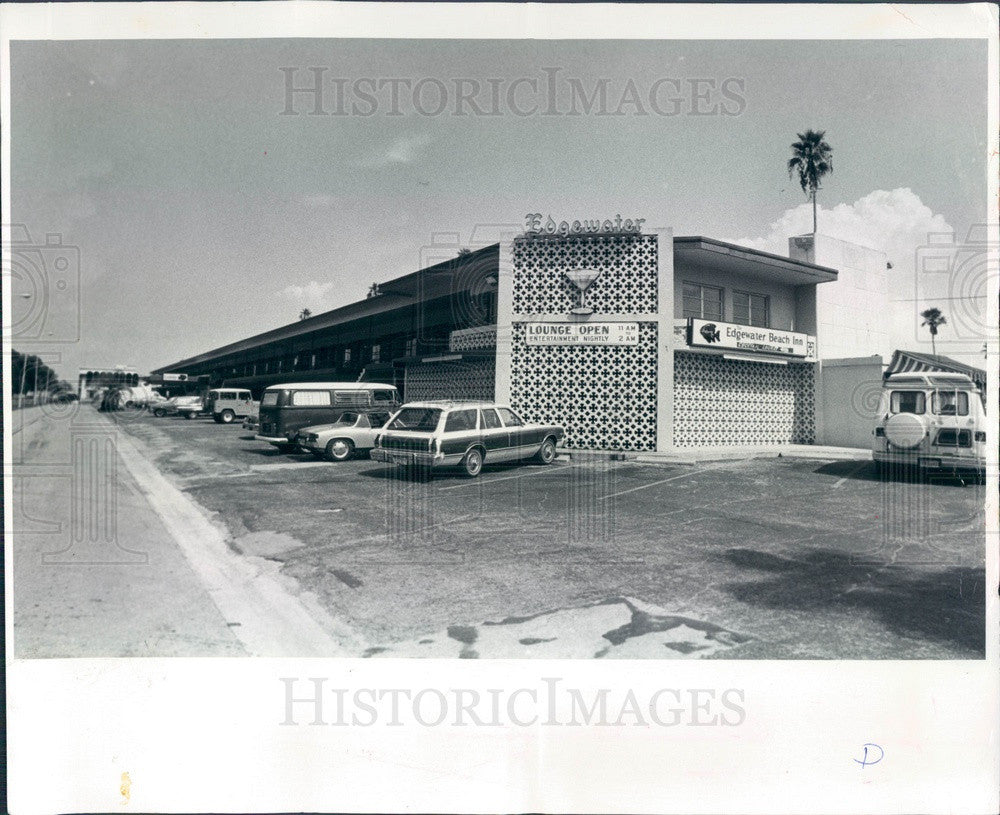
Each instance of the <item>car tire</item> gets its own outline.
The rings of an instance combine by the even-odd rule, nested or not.
[[[461,465],[463,473],[466,477],[473,478],[478,477],[482,470],[484,460],[482,452],[479,448],[473,447],[465,455],[462,460]]]
[[[193,420],[194,418],[194,413],[190,412],[186,412],[185,415],[185,419],[189,420]]]
[[[354,445],[349,439],[332,439],[327,444],[325,450],[325,455],[326,459],[332,462],[343,462],[351,459],[354,454]]]
[[[555,442],[551,437],[547,437],[542,443],[538,451],[534,457],[534,461],[547,465],[553,463],[556,457],[556,447]]]
[[[166,416],[167,412],[162,409],[155,409],[153,412],[155,417],[161,418]]]
[[[227,409],[221,412],[220,419],[221,423],[228,424],[232,423],[235,417],[235,413],[231,410]]]

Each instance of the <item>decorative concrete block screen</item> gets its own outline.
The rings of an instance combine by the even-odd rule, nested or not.
[[[495,365],[492,359],[416,364],[406,367],[403,397],[405,401],[413,401],[437,399],[454,399],[492,401],[494,397],[495,381]]]
[[[657,238],[653,234],[555,238],[549,237],[527,238],[515,241],[513,248],[512,312],[516,314],[566,314],[577,303],[577,289],[565,278],[565,272],[577,269],[594,269],[603,272],[587,291],[587,303],[599,314],[652,313],[657,310]]]
[[[516,323],[513,328],[511,393],[513,406],[530,421],[562,424],[566,430],[565,445],[571,449],[656,450],[657,398],[657,327],[655,323],[639,323],[639,346],[585,347],[526,346],[524,324]]]
[[[449,338],[449,348],[450,352],[474,351],[496,348],[497,330],[495,325],[456,330],[451,332]]]
[[[811,363],[791,363],[783,365],[734,360],[712,355],[677,352],[674,357],[674,417],[673,440],[676,447],[747,445],[811,444],[815,442],[815,365]]]
[[[512,312],[515,316],[511,333],[510,388],[512,405],[530,421],[553,422],[566,427],[566,447],[611,450],[655,450],[657,418],[657,323],[640,321],[638,346],[527,346],[525,339],[525,323],[515,315],[530,315],[544,321],[547,315],[563,319],[578,302],[578,290],[566,277],[567,272],[583,269],[597,270],[601,274],[586,291],[586,305],[595,310],[589,322],[600,322],[603,315],[615,315],[617,320],[657,312],[658,299],[658,248],[656,235],[613,235],[529,237],[516,240],[512,248]]]

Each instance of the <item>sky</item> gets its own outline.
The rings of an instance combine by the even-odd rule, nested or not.
[[[834,150],[834,169],[819,194],[819,231],[887,251],[896,346],[930,351],[930,340],[914,315],[929,304],[966,315],[939,330],[938,351],[983,366],[982,337],[967,329],[991,280],[974,251],[957,285],[928,284],[917,269],[929,233],[955,233],[958,248],[987,217],[986,41],[476,41],[318,39],[17,42],[11,44],[12,223],[24,226],[26,248],[59,234],[70,264],[64,274],[53,272],[54,248],[24,253],[49,281],[49,311],[31,329],[42,343],[19,342],[73,382],[78,365],[131,365],[143,372],[295,320],[304,307],[315,313],[362,298],[370,284],[413,271],[441,253],[441,242],[476,246],[491,224],[521,225],[527,212],[551,213],[558,219],[641,217],[647,224],[786,253],[787,236],[811,230],[811,206],[786,170],[791,144],[805,128],[822,129]],[[39,301],[20,297],[14,280],[14,327]],[[286,89],[313,86],[319,75],[324,99]]]

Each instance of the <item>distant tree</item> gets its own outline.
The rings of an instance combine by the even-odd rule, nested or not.
[[[467,256],[472,254],[472,250],[467,247],[462,247],[458,249],[457,257]]]
[[[832,156],[832,148],[824,139],[825,131],[815,131],[811,130],[798,134],[798,141],[790,145],[794,155],[788,162],[787,169],[791,178],[797,174],[802,191],[810,196],[813,204],[813,235],[817,229],[817,211],[816,194],[822,178],[833,171]]]
[[[380,295],[381,293],[380,288],[378,283],[372,283],[366,295],[366,298],[372,298]]]
[[[946,323],[946,319],[940,309],[934,307],[921,311],[920,315],[923,319],[922,326],[928,326],[931,335],[932,345],[932,352],[936,357],[936,348],[935,339],[938,332],[938,327]]]
[[[307,307],[300,312],[299,317],[300,320],[304,320],[310,317],[312,313]]]

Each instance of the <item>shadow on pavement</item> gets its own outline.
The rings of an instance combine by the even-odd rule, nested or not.
[[[915,468],[906,468],[902,467],[889,469],[883,474],[878,471],[875,462],[864,462],[860,467],[858,461],[832,461],[817,467],[814,472],[825,475],[878,483],[930,484],[943,486],[962,487],[974,485],[977,478],[974,473],[958,474],[947,472],[921,471]]]
[[[815,612],[824,610],[839,611],[855,609],[860,613],[878,615],[888,629],[901,636],[932,640],[982,656],[985,652],[985,571],[983,567],[947,566],[940,567],[875,566],[856,562],[850,554],[826,549],[812,550],[793,560],[750,548],[733,548],[726,551],[724,558],[735,566],[767,573],[766,579],[726,583],[724,589],[743,603],[774,609]]]

